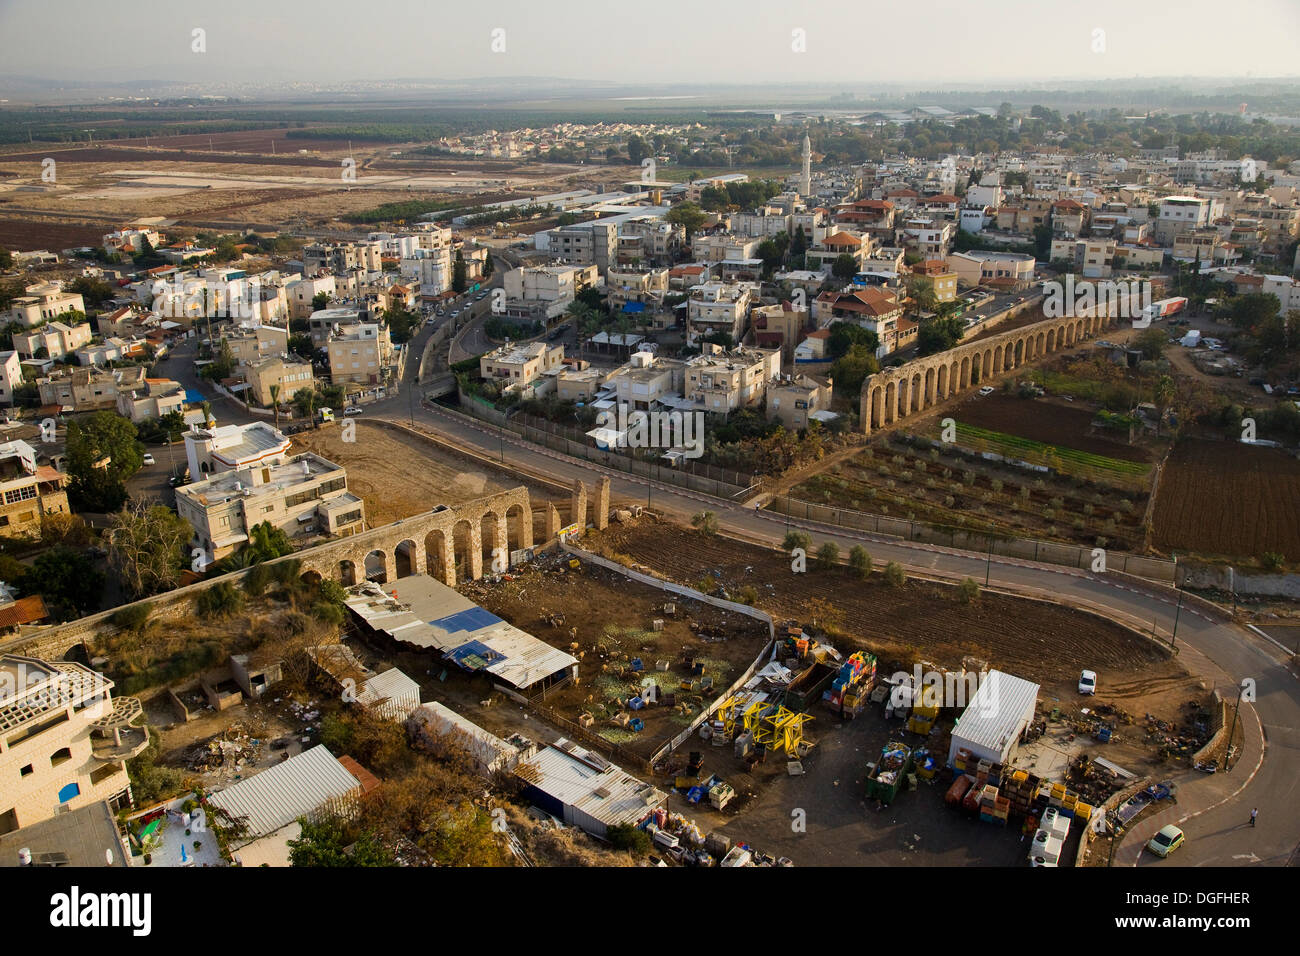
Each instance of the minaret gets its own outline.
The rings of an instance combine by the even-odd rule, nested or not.
[[[809,136],[805,133],[802,152],[802,171],[800,185],[800,191],[802,196],[806,198],[810,195],[811,189],[811,148]]]

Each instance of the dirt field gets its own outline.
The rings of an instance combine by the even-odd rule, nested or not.
[[[0,219],[0,247],[13,251],[26,251],[45,249],[54,252],[67,248],[86,245],[99,245],[105,232],[110,230],[106,227],[84,226],[18,219]]]
[[[974,396],[953,410],[952,415],[959,422],[1019,436],[1037,441],[1128,461],[1145,462],[1153,460],[1149,449],[1094,432],[1092,425],[1096,413],[1091,408],[1077,403],[1043,399],[1022,399],[1016,396],[995,393],[986,397]]]
[[[348,468],[348,488],[365,501],[367,525],[375,527],[426,511],[438,504],[452,505],[505,490],[505,486],[484,472],[470,469],[461,461],[438,457],[430,445],[417,439],[389,432],[378,426],[361,421],[357,423],[355,443],[344,443],[338,426],[293,436],[292,454],[311,451]],[[412,468],[412,461],[419,462],[419,468]]]
[[[1180,443],[1171,455],[1161,476],[1153,518],[1153,539],[1158,546],[1183,552],[1192,551],[1207,556],[1258,557],[1268,551],[1283,554],[1290,561],[1300,560],[1300,462],[1280,449],[1252,448],[1233,442],[1190,440]]]
[[[589,731],[646,758],[684,728],[699,711],[742,673],[768,641],[767,626],[748,617],[727,613],[709,605],[672,598],[676,608],[670,615],[662,607],[671,595],[600,568],[588,566],[572,572],[557,557],[535,563],[513,580],[495,583],[473,582],[459,589],[488,610],[540,638],[581,658],[580,681],[547,695],[544,704],[574,722],[585,712],[596,718]],[[653,677],[661,694],[674,695],[673,701],[630,712],[624,703],[636,695],[646,677]],[[701,680],[712,680],[712,692],[683,685],[692,678],[684,662],[688,652],[705,667]],[[644,720],[645,727],[637,733],[616,723],[613,718],[621,713]],[[667,672],[655,669],[659,659],[671,663]],[[634,672],[631,661],[640,658],[645,669]],[[654,619],[663,619],[662,631],[652,630]],[[709,629],[708,635],[694,631],[697,626]]]
[[[754,547],[721,536],[705,537],[676,525],[644,523],[634,527],[619,526],[587,539],[587,546],[626,556],[651,570],[690,585],[716,570],[721,572],[720,582],[732,595],[747,584],[759,590],[758,606],[779,620],[794,619],[808,625],[816,612],[832,608],[840,615],[839,625],[852,644],[876,653],[884,670],[909,669],[920,658],[949,666],[959,665],[964,655],[975,655],[998,667],[1042,684],[1044,697],[1074,695],[1080,669],[1096,669],[1106,698],[1138,714],[1155,697],[1170,693],[1169,705],[1180,705],[1191,684],[1191,677],[1159,647],[1119,626],[1081,611],[987,593],[968,606],[959,602],[952,586],[909,580],[902,588],[890,588],[877,575],[862,583],[846,569],[792,575],[788,558],[781,552]]]

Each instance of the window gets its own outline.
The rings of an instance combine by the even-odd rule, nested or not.
[[[70,748],[64,747],[54,753],[50,758],[51,766],[58,766],[66,762],[71,759],[71,753]]]
[[[22,767],[20,771],[20,776],[25,777],[32,774],[34,771],[33,764],[29,764]]]

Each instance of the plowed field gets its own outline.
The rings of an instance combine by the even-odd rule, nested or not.
[[[1187,441],[1180,443],[1171,455],[1160,478],[1153,518],[1153,539],[1159,547],[1211,556],[1256,557],[1268,551],[1283,554],[1291,561],[1300,560],[1300,462],[1280,449],[1248,447],[1236,442]]]

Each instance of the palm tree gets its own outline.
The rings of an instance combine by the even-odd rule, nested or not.
[[[269,386],[269,391],[273,407],[275,419],[275,427],[278,431],[279,404],[278,399],[281,389],[281,385],[277,383]]]

